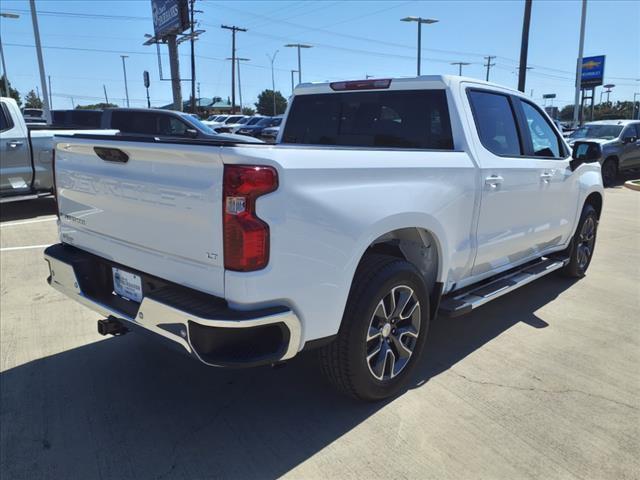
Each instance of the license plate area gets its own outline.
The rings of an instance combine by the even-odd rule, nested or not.
[[[140,303],[143,297],[142,281],[141,276],[116,267],[112,267],[113,288],[115,293],[120,296],[133,302]]]

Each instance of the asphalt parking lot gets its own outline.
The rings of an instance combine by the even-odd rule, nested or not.
[[[55,209],[51,200],[3,205],[1,218],[0,425],[0,469],[5,479],[88,479],[321,478],[489,478],[640,479],[640,194],[618,186],[607,190],[595,256],[586,279],[575,282],[551,275],[462,318],[435,320],[428,343],[428,352],[410,389],[395,400],[379,404],[360,404],[338,396],[317,374],[314,355],[302,355],[284,367],[229,371],[206,368],[137,334],[107,339],[96,334],[97,315],[60,295],[46,284],[47,269],[40,246],[56,242]]]

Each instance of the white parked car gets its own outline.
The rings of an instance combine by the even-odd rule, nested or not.
[[[59,138],[55,154],[61,242],[46,249],[50,285],[100,314],[99,332],[116,335],[140,328],[169,340],[200,361],[212,366],[249,366],[287,361],[305,349],[319,348],[323,371],[335,386],[359,399],[376,400],[398,393],[409,379],[423,352],[430,323],[436,315],[461,315],[554,271],[582,278],[592,257],[603,198],[597,143],[576,143],[573,155],[546,113],[519,92],[484,82],[446,76],[426,76],[415,78],[301,84],[295,89],[277,145],[217,145],[213,142],[146,141],[84,136]]]

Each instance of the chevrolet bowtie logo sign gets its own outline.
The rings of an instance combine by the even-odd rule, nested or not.
[[[599,56],[587,57],[583,57],[582,64],[581,87],[583,89],[590,89],[603,84],[605,59],[604,55]]]

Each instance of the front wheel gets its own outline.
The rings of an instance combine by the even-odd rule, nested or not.
[[[394,395],[400,391],[409,379],[423,350],[429,323],[429,299],[421,274],[412,264],[396,257],[375,254],[364,258],[356,273],[339,333],[336,339],[320,352],[323,372],[332,384],[345,393],[361,400],[380,400]]]
[[[580,278],[584,277],[591,261],[595,246],[598,223],[598,216],[596,211],[592,205],[588,204],[584,206],[570,249],[570,259],[568,264],[564,267],[563,272],[567,277]]]

